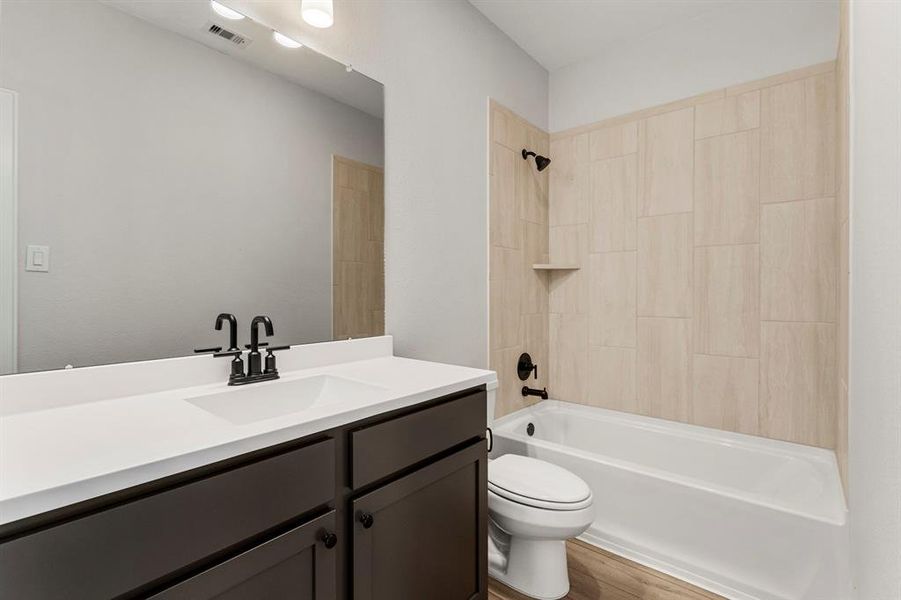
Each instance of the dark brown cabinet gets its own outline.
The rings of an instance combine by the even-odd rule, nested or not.
[[[0,527],[0,600],[81,600],[151,598],[155,600],[486,600],[487,594],[487,452],[485,438],[485,392],[483,388],[464,391],[189,471]]]
[[[158,484],[150,492],[136,491],[134,497],[57,523],[49,527],[38,527],[24,535],[12,536],[0,545],[0,599],[29,599],[92,600],[122,596],[152,586],[176,573],[208,562],[213,555],[238,551],[262,531],[277,530],[303,514],[322,510],[333,500],[335,485],[335,441],[328,439],[316,442],[294,444],[287,448],[257,453],[232,468],[218,468],[180,485]]]
[[[284,533],[157,594],[150,596],[151,600],[245,600],[250,599],[332,600],[336,599],[336,545],[335,530],[335,510]]]
[[[467,600],[485,597],[487,593],[487,565],[485,543],[487,460],[483,443],[477,443],[353,500],[352,552],[353,600],[396,600],[400,599]]]
[[[474,432],[484,433],[486,414],[484,394],[470,393],[450,402],[385,420],[375,422],[352,430],[350,434],[351,454],[351,483],[353,488],[359,489],[473,439]]]

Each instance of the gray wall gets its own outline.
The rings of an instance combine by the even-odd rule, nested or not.
[[[597,47],[597,56],[555,70],[550,74],[549,110],[550,130],[556,132],[715,90],[835,59],[838,39],[838,0],[799,2],[782,0],[766,2],[733,2],[707,11],[693,18],[674,21],[643,36]]]
[[[548,73],[465,0],[418,1],[386,0],[368,2],[335,0],[335,26],[321,31],[304,25],[295,2],[256,2],[252,0],[231,0],[231,6],[348,64],[386,84],[386,331],[394,336],[397,354],[464,365],[488,367],[488,98],[493,98],[542,128],[547,126]]]
[[[331,338],[331,153],[372,164],[383,164],[383,121],[100,4],[60,2],[4,3],[0,19],[0,86],[19,91],[19,239],[21,263],[27,244],[51,245],[51,273],[19,272],[19,371],[145,359],[190,353],[193,346],[225,341],[211,330],[215,315],[222,310],[239,315],[242,341],[246,341],[249,318],[258,313],[272,316],[278,341],[297,343]]]
[[[852,565],[858,600],[896,600],[901,597],[901,234],[901,107],[901,2],[852,2],[851,7],[851,181],[849,431],[849,494]]]

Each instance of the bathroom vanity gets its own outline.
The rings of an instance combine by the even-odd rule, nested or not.
[[[4,3],[0,34],[0,131],[17,133],[0,150],[0,179],[16,183],[0,190],[0,545],[0,599],[207,598],[411,599],[468,600],[486,595],[486,398],[497,379],[488,371],[398,358],[385,332],[384,87],[352,66],[333,60],[275,30],[260,14],[242,14],[210,0],[77,1]]]
[[[486,597],[487,451],[485,437],[486,395],[495,378],[490,372],[386,356],[390,337],[298,347],[285,352],[282,380],[233,389],[219,383],[21,412],[13,405],[0,420],[3,470],[0,535],[0,598],[306,598],[318,600],[426,598],[458,600]],[[270,404],[277,401],[277,385],[296,396],[295,411],[273,416],[271,408],[260,407],[260,420],[228,408],[231,394],[245,402]],[[114,370],[148,370],[157,362],[161,371],[220,363],[209,356],[98,368],[100,380]],[[4,377],[1,393],[16,393],[43,385],[24,379],[84,377],[79,371]],[[332,353],[343,346],[357,352],[352,361],[292,369],[314,356]],[[108,455],[121,440],[111,421],[130,431],[135,445],[152,443],[153,450],[121,447],[117,456]],[[54,441],[55,419],[65,419],[70,428],[93,427],[88,437],[77,431]],[[170,422],[171,439],[157,439],[155,418]],[[125,403],[134,422],[111,409]],[[107,417],[102,425],[89,422],[100,410]],[[347,394],[347,402],[332,396],[329,387]],[[296,382],[317,381],[319,388],[305,388]],[[86,453],[95,453],[94,467],[87,467]],[[124,481],[149,480],[117,489]],[[76,448],[90,437],[92,449]],[[179,445],[185,453],[174,456],[169,451]],[[312,404],[302,394],[318,393]],[[108,490],[93,497],[90,490]]]

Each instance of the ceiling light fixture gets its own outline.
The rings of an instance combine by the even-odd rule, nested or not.
[[[279,44],[287,48],[293,49],[300,48],[302,44],[289,37],[284,35],[277,31],[273,31],[273,39]]]
[[[215,13],[224,18],[230,20],[241,20],[245,18],[242,14],[221,4],[215,0],[210,0],[211,7]]]
[[[302,16],[305,22],[314,27],[321,28],[327,28],[332,26],[334,22],[333,5],[332,0],[302,0],[301,5]]]

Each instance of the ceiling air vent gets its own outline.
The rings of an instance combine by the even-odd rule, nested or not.
[[[223,39],[239,47],[243,47],[247,45],[251,42],[251,39],[234,32],[214,23],[207,23],[207,32]]]

